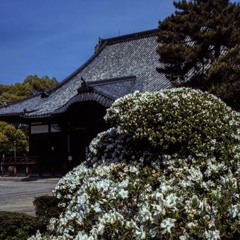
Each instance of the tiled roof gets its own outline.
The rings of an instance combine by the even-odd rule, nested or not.
[[[156,69],[160,65],[159,61],[159,57],[156,50],[158,44],[156,41],[156,30],[152,30],[108,39],[101,39],[93,56],[83,65],[56,87],[48,91],[48,97],[42,98],[40,94],[33,97],[10,104],[6,107],[0,108],[0,120],[6,116],[11,116],[20,115],[24,118],[28,118],[47,117],[57,113],[63,112],[73,103],[77,101],[97,101],[106,107],[110,106],[114,100],[127,94],[138,90],[142,92],[149,91],[156,91],[161,89],[170,87],[170,84],[164,75],[159,74]],[[77,91],[82,86],[83,78],[89,87],[91,85],[92,92]]]

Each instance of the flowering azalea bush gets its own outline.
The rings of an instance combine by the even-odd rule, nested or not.
[[[77,239],[81,240],[110,239],[207,239],[211,240],[224,239],[240,239],[240,117],[238,113],[234,112],[218,99],[212,96],[198,91],[187,89],[174,89],[153,93],[136,93],[125,97],[115,102],[106,115],[106,120],[112,124],[112,128],[100,134],[91,142],[89,159],[70,172],[60,180],[54,191],[55,195],[60,201],[60,206],[65,208],[59,218],[52,218],[48,226],[48,234],[38,233],[29,239]]]
[[[159,164],[159,160],[161,159],[161,151],[154,149],[150,146],[141,141],[137,141],[133,140],[131,136],[128,136],[124,134],[119,134],[116,130],[116,128],[111,128],[106,131],[99,134],[91,143],[89,147],[90,151],[89,152],[88,162],[87,163],[89,166],[98,165],[102,163],[116,163],[123,162],[128,164],[132,161],[137,161],[139,166],[144,166],[148,165],[151,166],[155,164],[155,163]]]
[[[186,158],[183,165],[183,159],[174,159],[170,156],[165,156],[163,162],[164,168],[136,167],[134,162],[130,164],[121,163],[117,164],[103,164],[90,168],[83,163],[62,179],[54,192],[68,206],[58,219],[51,219],[48,229],[51,234],[49,239],[172,239],[239,239],[240,235],[240,201],[239,191],[240,169],[239,160],[234,159],[227,164],[219,162],[213,159],[202,159],[201,162]],[[66,184],[76,182],[75,188]],[[38,235],[39,239],[46,239],[42,236]],[[69,197],[65,198],[66,192]],[[36,235],[33,239],[38,239]]]
[[[239,116],[223,102],[213,95],[196,90],[185,88],[178,88],[176,89],[168,89],[153,93],[141,93],[137,92],[132,95],[128,95],[116,101],[113,105],[107,112],[105,118],[107,122],[117,129],[118,133],[123,133],[131,137],[136,140],[144,141],[146,145],[149,144],[152,148],[156,148],[164,153],[169,154],[177,153],[185,157],[190,155],[197,156],[217,156],[222,157],[231,156],[231,151],[225,147],[234,145],[239,141],[232,136],[235,135],[239,126]]]

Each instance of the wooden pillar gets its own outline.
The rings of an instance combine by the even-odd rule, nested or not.
[[[13,167],[14,176],[17,176],[17,166],[15,164]]]
[[[29,166],[27,165],[25,165],[25,173],[27,177],[29,174]]]

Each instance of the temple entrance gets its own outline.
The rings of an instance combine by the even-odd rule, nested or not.
[[[86,142],[85,135],[86,135],[85,130],[86,129],[81,129],[83,130],[74,131],[67,134],[67,156],[69,168],[75,167],[81,163],[82,162],[86,160],[86,155],[85,153],[86,149],[88,146]]]
[[[103,118],[107,109],[96,102],[79,102],[81,103],[76,103],[70,106],[68,110],[61,115],[55,116],[52,122],[37,124],[31,126],[31,132],[30,137],[31,141],[30,150],[31,154],[39,156],[39,169],[41,174],[61,175],[71,170],[82,162],[86,160],[88,152],[88,148],[91,141],[98,133],[103,131],[107,128]]]
[[[82,162],[86,160],[88,152],[88,147],[92,139],[100,132],[106,129],[106,125],[103,119],[106,112],[106,108],[96,102],[91,101],[89,102],[83,102],[72,104],[69,108],[61,118],[60,126],[62,130],[65,134],[67,143],[67,147],[66,151],[68,156],[67,158],[72,168],[78,165]]]

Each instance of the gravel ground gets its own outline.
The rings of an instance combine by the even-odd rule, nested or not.
[[[6,211],[21,212],[26,213],[33,216],[35,215],[35,210],[33,205],[33,201],[35,197],[43,195],[52,195],[52,191],[56,185],[60,178],[39,179],[41,178],[36,179],[18,178],[19,177],[12,178],[4,177],[0,177],[0,211]]]

